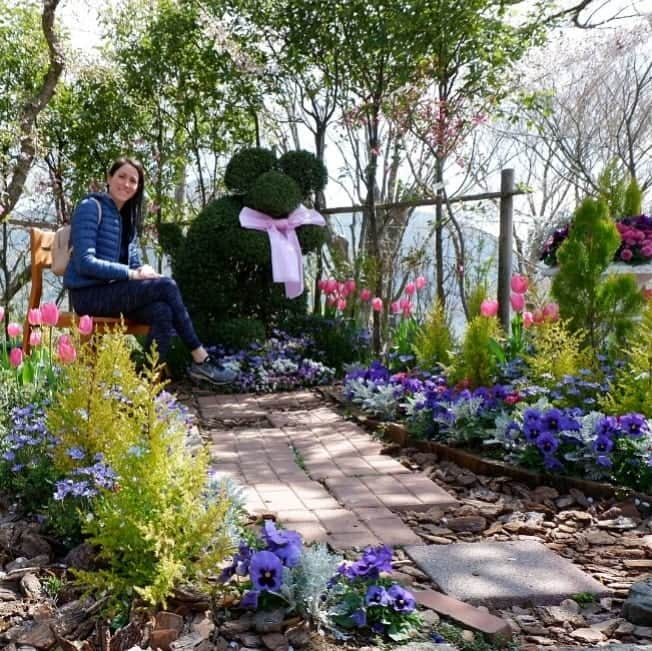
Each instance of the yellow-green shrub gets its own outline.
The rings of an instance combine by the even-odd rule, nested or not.
[[[549,321],[532,326],[529,330],[530,341],[534,352],[524,357],[530,371],[530,377],[535,383],[550,386],[554,385],[566,375],[576,375],[580,369],[589,367],[591,359],[590,354],[582,349],[583,332],[571,332],[563,320],[553,321]]]
[[[432,369],[438,364],[449,366],[451,359],[451,354],[454,344],[448,320],[443,306],[439,300],[435,300],[425,321],[416,337],[414,348],[418,364],[422,369]]]
[[[641,321],[637,325],[635,331],[629,339],[626,347],[627,355],[625,365],[617,372],[613,385],[601,402],[602,409],[607,413],[617,415],[627,413],[642,413],[648,417],[652,417],[652,302],[648,302],[643,313]]]
[[[497,319],[492,317],[477,316],[469,321],[463,339],[460,354],[455,361],[451,374],[454,381],[467,380],[473,386],[490,386],[493,382],[497,369],[497,362],[490,348],[490,341],[499,339],[501,335],[501,329]]]
[[[77,361],[64,369],[63,379],[64,387],[48,415],[49,429],[63,440],[54,462],[63,470],[72,471],[76,462],[66,452],[72,448],[82,449],[89,459],[102,458],[118,476],[114,490],[103,490],[92,501],[92,511],[82,524],[91,544],[98,545],[103,567],[96,571],[79,571],[76,578],[89,589],[108,595],[114,607],[126,603],[137,594],[151,604],[164,604],[176,584],[200,575],[220,562],[231,551],[231,540],[222,524],[230,502],[221,495],[207,496],[207,454],[203,449],[192,453],[186,446],[188,426],[184,414],[156,380],[153,368],[139,375],[130,359],[124,336],[116,333],[95,340],[95,347],[82,347]]]

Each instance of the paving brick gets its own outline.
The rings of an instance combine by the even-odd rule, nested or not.
[[[326,489],[320,484],[317,482],[311,481],[307,480],[292,482],[291,487],[295,494],[301,499],[313,499],[328,498],[331,496]]]
[[[363,475],[369,475],[376,474],[376,470],[360,457],[354,457],[347,459],[334,459],[335,463],[345,476],[352,477],[357,477]]]
[[[367,463],[378,471],[384,474],[411,474],[410,470],[397,461],[385,455],[368,455],[364,457]]]
[[[366,530],[353,533],[344,533],[332,535],[328,538],[328,543],[331,548],[335,550],[343,550],[350,549],[355,547],[360,548],[370,546],[376,546],[380,544],[380,542],[376,536],[369,531]]]
[[[483,633],[491,638],[501,637],[505,639],[511,639],[512,633],[509,624],[504,620],[456,599],[432,590],[412,591],[418,603],[442,615],[449,617],[460,623]]]
[[[393,494],[385,494],[377,495],[377,499],[381,502],[381,504],[392,510],[398,510],[402,511],[410,509],[413,510],[422,510],[428,507],[418,498],[414,495],[401,489],[397,492]]]
[[[313,511],[319,515],[320,512],[324,510],[329,510],[341,508],[340,503],[335,498],[328,496],[330,497],[316,498],[300,498],[305,507]]]
[[[315,513],[328,533],[334,534],[354,532],[366,529],[357,516],[353,513],[345,509],[339,508],[340,509],[324,510]]]
[[[312,464],[306,463],[306,470],[308,475],[313,479],[318,481],[321,480],[326,480],[332,478],[344,478],[343,472],[338,468],[330,464]]]
[[[373,476],[361,476],[360,479],[365,485],[377,495],[392,494],[402,491],[402,485],[395,476],[378,475]]]
[[[353,511],[359,518],[364,523],[374,520],[389,518],[393,517],[395,515],[391,510],[384,506],[378,507],[358,507],[353,509]]]
[[[398,516],[367,521],[366,524],[369,528],[380,540],[383,544],[392,545],[412,545],[422,543],[421,538],[408,527],[403,522]]]
[[[324,527],[318,522],[296,522],[292,524],[291,528],[299,533],[306,543],[319,542],[325,542],[330,538]]]
[[[317,516],[309,510],[305,509],[299,509],[287,510],[283,509],[277,511],[278,518],[283,523],[311,522],[315,523],[319,523]]]

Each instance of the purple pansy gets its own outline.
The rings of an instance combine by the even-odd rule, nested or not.
[[[397,584],[393,584],[387,591],[391,606],[395,611],[408,614],[414,611],[416,607],[415,597],[407,590]]]
[[[544,455],[551,455],[556,451],[560,443],[559,439],[550,431],[543,431],[535,440],[536,445]]]
[[[362,609],[358,609],[351,614],[351,619],[354,625],[359,628],[366,626],[367,622],[366,612]]]
[[[631,413],[621,416],[619,419],[619,425],[625,434],[631,437],[639,437],[646,433],[648,429],[646,417],[641,414],[635,413]]]
[[[278,556],[270,551],[258,551],[252,555],[249,567],[249,571],[253,586],[256,591],[271,591],[275,592],[279,590],[282,584],[283,566]]]
[[[371,585],[367,590],[365,597],[365,604],[368,606],[385,606],[389,605],[390,601],[389,595],[383,586],[375,585]]]
[[[244,609],[245,608],[255,610],[258,608],[259,592],[257,591],[249,591],[243,596],[240,602],[240,607]]]
[[[301,536],[295,531],[277,529],[272,520],[265,520],[262,529],[262,536],[267,545],[268,550],[276,554],[286,567],[292,567],[298,564],[302,551],[302,543]]]

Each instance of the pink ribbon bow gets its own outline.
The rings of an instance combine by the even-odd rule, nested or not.
[[[303,225],[312,225],[325,226],[325,219],[317,212],[301,205],[286,218],[278,219],[244,206],[239,215],[241,227],[258,230],[267,231],[270,242],[273,278],[274,282],[285,282],[285,292],[287,298],[295,298],[302,294],[304,287],[303,262],[302,253],[295,229]]]

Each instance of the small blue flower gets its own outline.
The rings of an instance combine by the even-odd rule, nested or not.
[[[390,601],[389,595],[383,586],[373,585],[367,589],[365,597],[365,604],[368,606],[385,606],[389,605]]]
[[[397,584],[393,584],[387,591],[391,606],[395,611],[407,614],[412,613],[416,608],[416,602],[414,596],[407,590]]]
[[[255,610],[258,608],[259,592],[257,591],[248,591],[242,598],[240,602],[240,607],[243,608]]]

